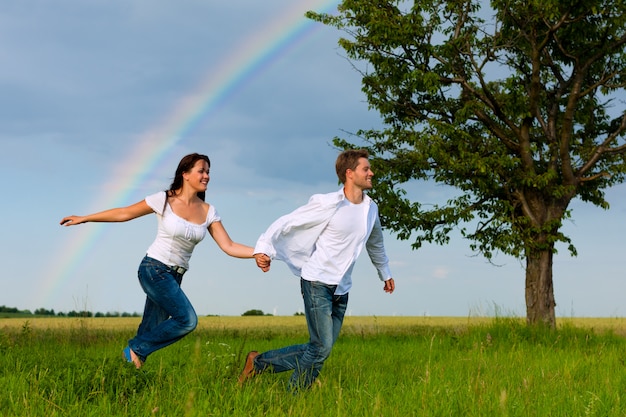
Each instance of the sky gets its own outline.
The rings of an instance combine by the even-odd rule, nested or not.
[[[5,180],[0,247],[2,254],[0,305],[30,310],[113,312],[142,312],[145,297],[137,281],[137,267],[156,234],[156,217],[151,214],[129,222],[61,227],[58,222],[68,214],[82,215],[131,204],[169,186],[179,159],[192,151],[207,154],[212,162],[207,201],[216,207],[232,240],[253,246],[259,235],[277,218],[307,202],[311,194],[337,191],[332,138],[380,125],[377,113],[368,110],[358,74],[337,45],[341,32],[308,20],[302,15],[308,10],[335,12],[337,0],[234,0],[227,2],[208,0],[92,0],[26,0],[0,4],[0,173]],[[347,314],[382,316],[469,316],[488,315],[525,316],[523,261],[498,255],[492,264],[470,250],[469,243],[456,234],[448,246],[426,245],[417,251],[385,231],[385,243],[396,285],[394,294],[386,294],[365,252],[357,261]],[[623,238],[626,234],[626,186],[620,185],[608,191],[609,211],[576,201],[572,202],[573,216],[563,227],[579,251],[573,258],[563,245],[554,259],[554,288],[558,317],[616,317],[626,315]],[[182,285],[199,315],[239,315],[252,308],[279,316],[303,311],[298,279],[279,261],[264,275],[252,261],[228,257],[208,235],[196,248]],[[432,183],[412,184],[412,191],[423,204],[445,201],[447,190]]]

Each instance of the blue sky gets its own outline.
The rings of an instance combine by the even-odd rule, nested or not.
[[[250,60],[249,72],[183,135],[169,145],[152,167],[133,157],[150,133],[168,121],[185,100],[192,97],[238,53],[251,56],[272,46],[261,42],[270,29],[282,29],[288,35],[288,22],[277,19],[289,8],[333,5],[330,1],[236,0],[229,2],[191,0],[59,1],[27,0],[0,4],[0,147],[0,172],[5,181],[4,201],[0,209],[5,220],[0,242],[3,256],[1,305],[33,310],[37,309],[142,312],[144,296],[136,280],[136,268],[157,231],[154,215],[121,224],[89,224],[64,229],[57,223],[67,214],[85,214],[137,201],[168,186],[179,158],[190,152],[208,153],[212,167],[207,200],[217,208],[232,239],[251,245],[273,220],[306,202],[311,194],[336,190],[332,137],[379,125],[377,115],[369,111],[360,87],[360,78],[336,44],[340,33],[330,28],[302,22],[300,31],[255,66]],[[426,246],[416,251],[386,232],[386,245],[397,287],[395,294],[387,295],[365,253],[357,260],[348,310],[352,315],[462,316],[499,313],[525,316],[523,263],[507,257],[495,258],[496,267],[470,252],[467,242],[456,236],[449,246]],[[558,316],[624,316],[623,237],[626,233],[626,187],[618,186],[608,192],[610,211],[573,202],[573,219],[563,228],[580,251],[573,259],[563,246],[555,258],[554,279]],[[239,315],[250,308],[285,316],[303,310],[297,280],[282,263],[274,263],[270,272],[264,275],[251,261],[226,257],[209,237],[197,247],[182,285],[199,314]],[[448,191],[433,184],[417,184],[412,191],[423,203],[441,202]]]

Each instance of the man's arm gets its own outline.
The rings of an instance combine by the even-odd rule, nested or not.
[[[253,252],[267,254],[271,258],[286,262],[290,269],[295,275],[299,275],[301,267],[313,251],[314,245],[321,231],[328,222],[336,209],[340,194],[336,193],[312,195],[308,203],[298,208],[292,212],[279,218],[269,226],[267,230],[258,238]]]
[[[377,215],[371,232],[366,245],[366,249],[370,258],[378,273],[380,279],[385,282],[393,278],[389,266],[389,261],[384,246],[384,242],[381,223]],[[392,282],[389,285],[395,286]]]

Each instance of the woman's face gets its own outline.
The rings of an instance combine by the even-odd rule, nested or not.
[[[199,191],[206,191],[208,184],[210,180],[210,171],[209,164],[204,160],[198,160],[191,169],[183,174],[183,178],[195,189]]]

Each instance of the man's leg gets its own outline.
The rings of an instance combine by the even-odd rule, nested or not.
[[[332,315],[333,329],[333,346],[336,341],[339,335],[342,325],[347,307],[348,301],[348,295],[347,293],[343,295],[338,295],[333,297]]]
[[[333,317],[333,299],[336,286],[331,286],[315,281],[308,281],[301,279],[301,285],[304,302],[306,318],[310,337],[309,342],[299,358],[297,358],[297,365],[290,379],[289,384],[290,389],[295,390],[310,387],[319,374],[325,361],[331,352],[335,336]]]
[[[239,384],[243,383],[248,379],[259,373],[266,371],[277,373],[296,369],[299,359],[307,348],[307,344],[293,345],[278,349],[267,351],[260,354],[256,351],[252,351],[248,353],[244,367],[238,379]]]
[[[301,279],[301,289],[304,302],[306,318],[310,336],[309,343],[290,346],[257,354],[256,352],[249,353],[243,370],[239,378],[240,383],[258,373],[268,370],[275,372],[294,371],[289,383],[290,389],[308,388],[318,376],[324,362],[329,355],[333,345],[338,336],[341,327],[347,304],[348,295],[334,296],[335,286],[330,286],[317,282],[311,282]]]

